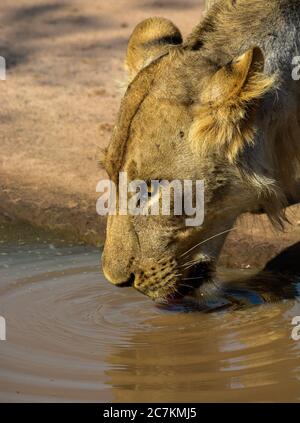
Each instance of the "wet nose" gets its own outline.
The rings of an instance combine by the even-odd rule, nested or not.
[[[114,285],[119,286],[131,286],[134,280],[134,276],[131,272],[127,263],[122,263],[122,260],[119,261],[114,258],[112,259],[103,252],[101,259],[101,264],[102,272],[107,281]]]
[[[138,254],[136,237],[132,235],[133,230],[128,216],[109,216],[107,224],[107,234],[101,260],[103,273],[107,280],[114,285],[127,286],[133,283],[134,262]]]
[[[130,275],[129,276],[122,272],[123,273],[116,272],[116,273],[112,271],[102,264],[102,271],[105,278],[106,279],[111,283],[122,288],[128,286],[133,286],[135,278],[135,277],[134,273],[130,273]]]
[[[131,273],[130,277],[125,281],[123,281],[119,283],[116,284],[116,286],[121,287],[132,287],[134,284],[135,277],[134,273]]]
[[[123,267],[115,266],[111,262],[106,260],[104,254],[103,254],[101,259],[102,271],[104,276],[107,280],[110,283],[119,287],[126,287],[133,286],[135,278],[135,274],[134,273],[130,273],[130,269],[124,269]]]

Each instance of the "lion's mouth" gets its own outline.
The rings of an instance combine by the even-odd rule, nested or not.
[[[211,280],[213,272],[213,267],[211,262],[200,262],[193,266],[187,275],[183,276],[183,277],[179,284],[179,290],[183,297],[189,294],[197,289],[201,286],[206,282]]]
[[[163,304],[173,304],[180,303],[184,297],[191,295],[204,284],[212,280],[214,269],[211,262],[202,262],[198,263],[191,268],[187,275],[184,275],[180,281],[176,284],[176,289],[170,287],[170,293],[166,294],[162,297],[159,296],[155,298],[155,302]]]
[[[132,273],[127,281],[117,284],[118,287],[133,287],[138,291],[147,296],[159,304],[170,304],[179,303],[186,297],[194,294],[196,290],[213,279],[214,271],[214,267],[212,261],[203,261],[196,263],[187,271],[180,275],[180,278],[171,279],[170,283],[166,284],[161,281],[161,283],[144,283],[143,284],[135,282],[135,275]]]

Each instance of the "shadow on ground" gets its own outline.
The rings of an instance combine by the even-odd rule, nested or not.
[[[1,20],[5,23],[5,27],[9,29],[5,43],[3,40],[0,45],[0,54],[6,58],[8,70],[29,61],[32,54],[43,48],[43,45],[39,41],[46,40],[53,40],[54,46],[60,36],[62,38],[74,34],[78,34],[90,31],[95,31],[110,30],[117,25],[113,16],[103,14],[93,15],[89,15],[85,14],[68,2],[56,3],[50,3],[44,4],[18,7],[18,2],[11,10],[4,14]]]

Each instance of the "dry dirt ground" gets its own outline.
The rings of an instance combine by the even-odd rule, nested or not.
[[[164,16],[174,21],[186,36],[200,20],[204,2],[199,0],[17,0],[0,0],[0,55],[7,59],[7,81],[1,81],[0,138],[0,214],[2,221],[23,222],[56,231],[91,244],[102,244],[104,236],[104,221],[96,214],[95,207],[96,196],[95,189],[97,182],[104,175],[97,165],[101,148],[108,143],[120,99],[120,84],[124,78],[123,59],[128,38],[134,26],[144,18],[155,15]],[[299,211],[296,207],[291,215],[294,225],[289,227],[285,233],[274,232],[264,217],[246,217],[238,224],[238,228],[230,237],[222,259],[223,263],[230,265],[250,266],[260,264],[286,246],[300,239],[300,229],[297,223]]]

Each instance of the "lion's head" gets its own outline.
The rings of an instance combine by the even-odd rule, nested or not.
[[[205,218],[202,227],[186,227],[185,216],[112,216],[108,217],[106,240],[102,259],[104,275],[112,283],[120,286],[131,285],[153,299],[166,300],[185,294],[214,277],[215,264],[227,233],[241,213],[262,208],[271,215],[278,215],[281,198],[271,176],[249,165],[251,158],[250,152],[256,148],[256,138],[262,136],[258,126],[265,125],[257,111],[261,103],[272,91],[274,79],[263,74],[264,58],[260,48],[251,48],[237,57],[225,58],[222,63],[183,42],[179,31],[170,21],[160,18],[151,18],[138,25],[130,38],[126,60],[130,82],[121,104],[118,120],[104,160],[106,169],[111,179],[117,183],[119,172],[126,171],[130,180],[205,180]],[[245,155],[249,160],[242,160]]]

